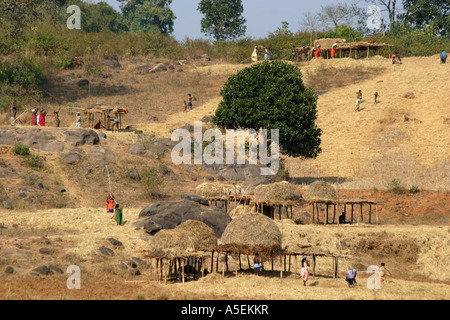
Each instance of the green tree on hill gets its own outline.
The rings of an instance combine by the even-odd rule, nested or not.
[[[406,12],[400,16],[400,18],[418,28],[428,27],[434,30],[436,34],[440,34],[447,37],[450,32],[450,19],[449,15],[450,11],[450,2],[442,0],[403,0],[403,6]]]
[[[197,10],[201,12],[205,17],[201,20],[201,32],[205,33],[205,35],[213,36],[216,42],[235,39],[239,37],[245,35],[246,29],[245,25],[246,21],[242,14],[244,10],[241,0],[201,0],[198,6]]]
[[[213,117],[213,123],[221,128],[232,129],[252,129],[256,130],[263,129],[279,129],[279,135],[280,153],[294,157],[315,158],[321,152],[320,143],[321,130],[316,126],[315,121],[317,117],[317,97],[312,88],[305,87],[302,80],[302,74],[298,68],[288,63],[278,60],[271,62],[263,62],[244,69],[229,78],[225,84],[221,92],[223,99]]]
[[[170,7],[172,0],[117,0],[122,3],[121,8],[123,14],[129,24],[131,31],[140,33],[143,32],[169,34],[173,32],[174,21],[176,17]]]

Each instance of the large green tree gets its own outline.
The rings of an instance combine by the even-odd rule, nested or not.
[[[201,22],[201,32],[205,33],[205,35],[212,36],[217,42],[227,40],[231,40],[239,37],[245,35],[246,29],[245,22],[246,24],[246,19],[242,16],[244,9],[241,0],[201,0],[198,6],[197,10],[201,12],[204,16]]]
[[[430,27],[438,33],[445,36],[450,34],[450,2],[447,0],[403,0],[403,6],[406,12],[400,17],[414,26],[420,28],[424,26]]]
[[[212,120],[214,124],[223,129],[252,129],[256,130],[263,129],[279,129],[279,138],[280,152],[285,155],[297,157],[314,158],[321,152],[320,143],[321,130],[316,125],[315,121],[317,117],[317,97],[312,89],[304,86],[301,72],[297,67],[285,62],[279,60],[271,62],[264,62],[246,68],[231,76],[225,84],[221,92],[223,100],[220,104]]]
[[[172,0],[119,0],[117,1],[122,2],[121,9],[124,16],[129,23],[131,30],[135,32],[146,32],[168,34],[173,32],[174,21],[176,17],[170,7]]]

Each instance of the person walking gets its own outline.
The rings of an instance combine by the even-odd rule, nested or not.
[[[389,275],[392,275],[390,271],[386,268],[385,263],[382,262],[380,268],[380,277],[381,283],[385,283],[387,282],[386,277],[386,273],[389,273]]]
[[[261,260],[260,256],[258,252],[255,254],[254,261],[254,274],[258,276],[262,270],[262,258]]]
[[[447,53],[446,53],[445,49],[443,49],[440,55],[440,62],[441,64],[445,64],[446,62],[447,57]]]
[[[308,281],[310,272],[310,267],[306,259],[305,259],[303,260],[302,261],[302,267],[300,273],[301,276],[303,281],[303,285],[306,286],[306,282]]]

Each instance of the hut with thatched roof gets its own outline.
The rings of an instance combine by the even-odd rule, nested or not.
[[[237,204],[238,202],[242,202],[245,204],[249,204],[251,199],[248,195],[245,195],[243,191],[241,186],[233,184],[209,183],[204,182],[196,187],[196,194],[208,200],[211,205],[218,206],[224,208],[228,212],[229,203],[233,201]]]
[[[281,247],[282,235],[277,225],[273,220],[259,213],[246,213],[232,220],[228,225],[223,234],[215,251],[220,255],[221,253],[225,255],[224,261],[228,262],[227,255],[232,254],[239,257],[239,269],[242,269],[241,256],[243,254],[247,255],[247,259],[250,267],[249,256],[258,252],[264,261],[268,260],[280,255],[282,251]],[[214,250],[211,257],[213,261]],[[216,269],[219,269],[217,264]],[[226,268],[228,271],[228,264]]]
[[[339,45],[345,43],[346,41],[345,39],[337,38],[328,38],[326,39],[318,39],[314,41],[314,46],[316,49],[319,45],[321,50],[331,50],[334,44],[338,44]]]
[[[164,229],[160,231],[151,239],[152,249],[146,257],[151,258],[156,260],[156,277],[159,281],[163,279],[172,278],[176,279],[180,278],[184,282],[186,268],[195,280],[196,274],[203,274],[204,270],[205,261],[210,251],[217,246],[218,241],[213,229],[208,226],[204,223],[196,220],[187,220],[173,229]]]
[[[313,211],[312,215],[313,223],[315,223],[316,213],[317,215],[317,222],[320,223],[319,216],[320,212],[319,208],[319,204],[325,205],[325,224],[329,223],[328,222],[329,208],[330,205],[334,206],[334,214],[333,221],[335,220],[336,210],[336,202],[338,198],[335,188],[330,184],[324,181],[319,180],[314,182],[310,185],[308,187],[303,195],[304,200],[308,202],[312,205]]]
[[[265,214],[273,219],[275,215],[275,208],[278,209],[279,216],[281,220],[281,213],[284,211],[288,217],[293,217],[293,206],[302,199],[295,193],[295,187],[287,181],[281,181],[283,182],[257,186],[254,191],[254,200],[257,211]]]

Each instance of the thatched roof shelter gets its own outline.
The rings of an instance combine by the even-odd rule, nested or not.
[[[216,198],[227,197],[235,195],[239,195],[242,193],[242,189],[239,185],[235,185],[216,183],[202,183],[196,187],[196,194],[205,198]]]
[[[311,202],[320,201],[328,201],[332,202],[337,200],[337,194],[334,187],[330,184],[324,181],[316,181],[307,187],[307,191],[303,194],[303,198],[307,201]]]
[[[318,39],[314,41],[314,46],[316,49],[319,44],[322,51],[323,50],[331,50],[333,45],[336,44],[339,46],[347,41],[345,39],[335,38],[330,38],[328,39]]]
[[[270,206],[289,206],[293,205],[296,199],[295,190],[294,186],[288,182],[282,180],[282,182],[265,185],[260,185],[255,188],[254,193],[254,201]]]
[[[280,230],[275,222],[271,219],[261,214],[248,213],[250,214],[244,214],[232,220],[223,233],[220,242],[219,250],[237,253],[253,254],[258,252],[266,256],[273,256],[278,254],[282,251],[281,246],[282,236]]]
[[[212,250],[217,244],[218,240],[212,228],[211,228],[204,223],[196,220],[188,220],[173,229],[164,229],[158,232],[152,239],[153,256],[158,257],[164,257],[168,258],[181,257],[193,254],[197,252],[208,251]]]

